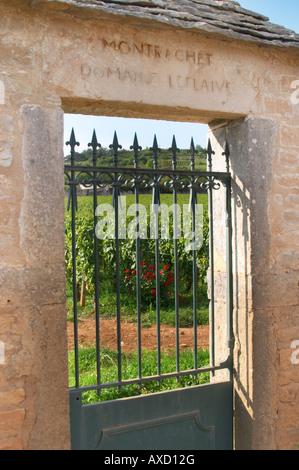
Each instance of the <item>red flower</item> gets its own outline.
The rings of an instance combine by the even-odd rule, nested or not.
[[[150,264],[149,269],[153,269],[151,270],[155,269],[155,266],[151,265]]]
[[[133,269],[132,274],[136,275],[136,270],[134,270]]]
[[[164,271],[162,271],[161,270],[160,275],[164,274]]]
[[[178,296],[180,300],[182,296],[179,294]]]
[[[169,286],[169,283],[165,281],[164,284],[165,286]]]
[[[169,266],[165,265],[163,266],[164,270],[169,270]]]
[[[169,282],[173,283],[174,281],[174,279],[173,278],[169,278]]]
[[[141,262],[141,266],[145,266],[146,264],[146,262]]]
[[[171,294],[171,292],[168,292],[169,297]]]
[[[156,294],[156,290],[154,289],[152,289],[151,292],[154,296]]]
[[[169,271],[169,273],[167,273],[167,275],[170,279],[172,276],[172,275]]]
[[[127,273],[131,272],[130,271],[130,269],[128,269],[124,272]]]

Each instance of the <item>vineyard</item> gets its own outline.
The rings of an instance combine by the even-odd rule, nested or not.
[[[78,210],[76,217],[77,280],[80,303],[79,311],[82,316],[92,313],[93,305],[94,287],[93,218],[93,206],[91,197],[78,198]],[[122,315],[133,321],[136,317],[135,293],[136,259],[135,240],[129,238],[120,241],[120,264]],[[99,241],[101,301],[101,316],[114,316],[116,295],[115,288],[115,240],[108,238]],[[141,289],[143,316],[145,323],[155,321],[155,298],[153,291],[155,287],[154,240],[149,238],[141,241],[142,264]],[[173,275],[173,239],[160,240],[160,260],[161,304],[163,308],[162,322],[173,324],[174,318],[172,314],[174,305],[173,292],[174,288]],[[185,250],[185,242],[182,237],[178,242],[179,255],[180,289],[180,326],[190,326],[192,322],[192,253]],[[204,211],[203,244],[197,255],[199,313],[198,318],[199,324],[208,324],[208,306],[206,280],[206,272],[208,268],[208,232],[207,195],[199,195],[199,203],[203,203]],[[72,302],[71,284],[72,274],[71,223],[70,212],[66,212],[66,259],[69,317],[71,320]],[[151,202],[151,195],[141,195],[139,202],[149,209]],[[189,195],[179,195],[178,204],[188,204]],[[168,204],[172,203],[171,196],[166,194],[161,197],[161,203]],[[100,196],[99,203],[106,204],[111,203],[111,196]],[[134,204],[134,196],[130,195],[127,199],[127,205]]]
[[[76,256],[77,312],[79,328],[87,321],[95,319],[95,271],[94,248],[94,214],[93,197],[77,197],[76,226]],[[117,293],[115,277],[116,270],[115,243],[108,223],[104,235],[98,239],[99,291],[99,314],[102,321],[111,319],[111,325],[116,316]],[[136,261],[136,238],[127,236],[119,241],[119,261],[121,321],[135,329],[137,320],[136,289],[137,266]],[[156,323],[156,285],[155,240],[151,238],[149,229],[147,236],[140,239],[140,287],[141,325],[144,337]],[[173,219],[173,214],[169,211],[169,238],[159,238],[160,319],[161,326],[174,327],[176,322],[175,313],[175,301]],[[202,243],[196,254],[197,284],[197,327],[207,326],[209,322],[209,301],[207,297],[207,288],[206,275],[209,264],[209,238],[208,199],[207,194],[197,194],[197,202],[202,208]],[[179,301],[179,328],[189,328],[192,335],[194,323],[193,283],[193,258],[192,251],[186,249],[186,242],[183,236],[177,240]],[[68,321],[73,323],[72,242],[71,211],[68,211],[68,202],[66,197],[65,240],[65,256],[67,279],[67,301]],[[79,341],[79,359],[84,385],[92,384],[95,373],[95,345]],[[103,373],[110,377],[111,382],[116,375],[116,361],[114,356],[118,354],[116,350],[102,345],[101,358]],[[129,378],[135,377],[137,360],[133,351],[127,352],[123,351],[123,376]],[[152,192],[140,194],[139,202],[144,208],[147,215],[146,226],[150,228]],[[172,388],[209,380],[206,373],[196,380],[191,377],[179,381],[173,380],[167,386],[167,380],[163,386]],[[185,349],[180,352],[180,359],[186,370],[192,368],[192,345],[190,341],[190,346],[184,345]],[[174,368],[175,352],[168,349],[162,351],[162,359],[166,370]],[[149,375],[155,375],[154,351],[147,351],[143,348]],[[177,195],[177,203],[183,215],[183,208],[189,205],[190,191]],[[198,362],[203,366],[209,363],[209,351],[200,346],[198,352]],[[161,193],[161,204],[170,207],[173,203],[173,195],[166,191]],[[112,195],[97,195],[97,205],[112,205]],[[90,164],[90,151],[85,151],[77,156],[81,164]],[[126,391],[122,390],[122,396],[141,394],[141,389],[135,386]],[[111,165],[111,155],[104,149],[101,158],[101,164]],[[70,349],[70,385],[74,384],[73,369],[73,351]],[[134,204],[134,195],[128,192],[125,196],[125,203],[127,208]],[[141,159],[145,167],[150,165],[150,151],[146,150]],[[150,393],[158,388],[149,382],[142,393]],[[103,391],[105,399],[116,398],[115,392]],[[134,216],[126,215],[126,228],[134,222]],[[124,150],[123,165],[130,164],[128,154]],[[93,402],[93,394],[89,394],[86,402]],[[167,154],[163,165],[167,166]],[[184,157],[180,162],[184,166]],[[98,222],[102,219],[99,215]]]

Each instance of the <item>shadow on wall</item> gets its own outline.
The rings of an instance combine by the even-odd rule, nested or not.
[[[235,403],[235,443],[236,449],[270,448],[274,441],[274,412],[269,398],[275,379],[271,365],[270,358],[275,356],[273,327],[271,325],[271,312],[265,309],[265,300],[262,288],[267,289],[266,283],[261,287],[260,283],[270,271],[270,231],[268,217],[268,198],[272,174],[272,162],[276,132],[276,126],[273,121],[256,118],[242,118],[214,131],[211,137],[216,154],[220,154],[228,140],[231,155],[232,195],[233,252],[234,294],[234,338],[235,342],[234,359]],[[216,171],[224,170],[225,162],[219,162]],[[219,250],[223,250],[220,243]]]

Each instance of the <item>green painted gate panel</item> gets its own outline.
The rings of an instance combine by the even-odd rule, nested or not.
[[[82,406],[81,401],[81,393],[74,390],[70,392],[72,450],[78,450],[223,450],[231,450],[233,446],[233,382],[221,382],[167,392]]]

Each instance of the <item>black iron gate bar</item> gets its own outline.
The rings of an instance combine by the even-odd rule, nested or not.
[[[232,236],[231,213],[231,178],[229,164],[229,148],[227,143],[223,154],[226,159],[226,172],[212,172],[212,157],[215,153],[209,140],[207,149],[208,171],[199,171],[195,169],[195,145],[192,137],[190,148],[190,170],[177,170],[177,156],[178,150],[174,136],[170,150],[172,157],[172,170],[158,168],[158,157],[159,149],[155,135],[152,150],[153,157],[153,168],[139,168],[138,159],[141,150],[135,133],[132,149],[134,156],[134,168],[118,167],[118,153],[121,148],[115,131],[113,142],[110,147],[113,151],[114,167],[97,167],[97,151],[100,147],[94,130],[91,143],[93,159],[93,166],[81,166],[75,164],[75,148],[80,145],[76,140],[73,128],[69,142],[65,143],[70,146],[70,165],[65,165],[66,185],[70,186],[68,205],[68,211],[71,207],[73,286],[75,374],[75,385],[74,389],[84,391],[97,390],[99,394],[103,388],[119,387],[119,392],[123,386],[143,383],[156,380],[160,384],[162,379],[192,375],[196,376],[201,373],[227,369],[230,381],[232,377],[232,351],[233,347],[232,332],[232,259],[231,242]],[[211,295],[210,323],[211,333],[210,356],[210,366],[198,368],[197,363],[197,290],[196,249],[192,248],[193,262],[193,317],[194,339],[194,369],[180,372],[179,349],[179,336],[178,249],[176,231],[174,235],[175,314],[176,348],[176,372],[161,374],[160,308],[159,251],[159,237],[155,236],[156,290],[157,343],[157,375],[146,377],[142,376],[141,333],[140,245],[138,208],[140,188],[152,187],[154,207],[159,207],[160,201],[161,180],[163,176],[168,177],[168,187],[173,190],[174,214],[174,222],[177,220],[176,206],[178,189],[189,188],[192,213],[192,232],[195,233],[195,226],[197,195],[199,188],[205,188],[209,196],[209,220]],[[93,188],[94,230],[95,305],[96,350],[97,366],[97,384],[80,387],[78,351],[78,323],[76,269],[76,235],[75,216],[77,209],[77,188],[79,184]],[[116,295],[118,362],[118,381],[101,383],[100,338],[99,301],[100,296],[99,275],[98,242],[95,229],[97,222],[96,209],[98,204],[97,195],[97,188],[109,184],[113,187],[113,203],[115,211],[116,275]],[[136,210],[136,284],[138,378],[123,380],[121,366],[121,321],[119,255],[119,199],[121,187],[134,187]],[[227,250],[227,357],[219,364],[215,365],[214,296],[214,255],[213,239],[214,235],[213,218],[213,191],[220,188],[222,184],[226,189],[226,228]],[[158,210],[155,214],[156,230],[158,230]],[[79,175],[85,175],[85,179],[79,182]],[[175,231],[178,224],[174,223]]]

